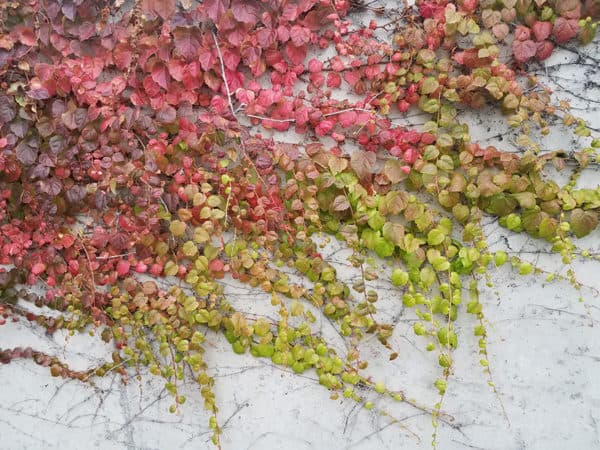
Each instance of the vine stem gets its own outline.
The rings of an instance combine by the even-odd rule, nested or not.
[[[226,76],[224,63],[221,51],[216,34],[215,35],[214,31],[211,33],[217,50],[218,56],[220,62],[221,72],[227,95],[228,101],[229,106],[232,114],[237,120],[237,115],[232,103],[231,97],[232,95],[229,88],[228,81]]]

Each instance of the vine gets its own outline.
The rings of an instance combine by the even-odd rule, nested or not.
[[[555,103],[548,88],[526,70],[551,56],[554,48],[578,38],[585,44],[594,41],[599,6],[597,1],[503,0],[421,0],[393,9],[340,0],[266,1],[206,0],[197,6],[188,1],[140,0],[131,5],[104,0],[22,0],[0,4],[0,252],[0,310],[3,320],[23,318],[49,330],[99,331],[103,341],[115,343],[112,361],[85,372],[74,371],[57,358],[31,349],[2,349],[1,362],[21,357],[49,367],[51,375],[85,380],[116,371],[126,380],[129,368],[144,365],[163,380],[173,399],[171,412],[177,413],[186,400],[178,388],[183,379],[194,378],[204,401],[215,446],[220,447],[219,413],[203,345],[208,329],[224,334],[235,353],[248,353],[299,373],[315,371],[322,386],[370,409],[374,407],[365,391],[402,401],[432,416],[434,448],[439,420],[449,421],[442,404],[454,370],[452,353],[459,343],[454,323],[460,314],[473,314],[481,365],[508,421],[492,378],[479,282],[491,283],[490,270],[509,261],[521,276],[544,271],[516,255],[491,251],[481,218],[492,215],[508,230],[544,240],[569,268],[566,275],[548,272],[548,279],[567,279],[580,293],[583,288],[570,264],[576,257],[599,258],[574,243],[597,228],[600,188],[576,188],[581,170],[597,163],[600,142],[564,102]],[[387,272],[380,266],[367,264],[374,256],[390,264],[395,297],[418,318],[412,328],[427,350],[436,354],[441,374],[432,382],[440,398],[431,408],[366,377],[358,345],[367,335],[376,336],[394,361],[399,352],[388,341],[395,327],[378,319],[377,292],[367,284]],[[472,141],[464,112],[486,106],[500,110],[518,134],[516,154]],[[233,279],[271,294],[278,320],[244,314],[227,301],[222,280]],[[354,252],[348,261],[360,270],[361,280],[346,284],[319,252],[318,236],[344,243]],[[550,133],[550,126],[563,126],[579,138],[582,150],[543,150],[537,139]],[[315,311],[334,324],[349,345],[347,354],[340,354],[313,327]],[[549,168],[572,171],[564,187],[545,174]],[[366,27],[355,21],[356,9],[375,15]],[[55,310],[59,315],[33,314],[23,303]],[[416,111],[425,119],[422,127],[411,126],[406,119]],[[43,286],[42,296],[30,292],[33,285]]]

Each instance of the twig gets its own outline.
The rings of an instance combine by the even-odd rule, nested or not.
[[[276,122],[295,122],[296,120],[292,118],[286,119],[280,119],[270,118],[265,116],[261,116],[252,114],[244,114],[248,117],[257,119],[262,120],[266,120]]]
[[[346,109],[340,110],[329,113],[323,115],[323,117],[328,117],[340,114],[346,112],[356,111],[363,112],[373,113],[375,111],[363,108],[348,108]]]
[[[222,77],[224,82],[227,95],[228,99],[229,106],[232,114],[237,120],[236,112],[234,109],[231,98],[231,93],[229,88],[228,81],[226,76],[224,63],[219,44],[216,35],[213,30],[212,34],[215,44],[220,62]]]

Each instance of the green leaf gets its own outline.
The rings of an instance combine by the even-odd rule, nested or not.
[[[536,205],[536,197],[534,193],[530,192],[521,192],[512,194],[512,197],[516,199],[520,207],[526,209],[533,209]]]
[[[427,242],[428,244],[433,246],[441,244],[445,239],[445,234],[438,229],[437,228],[430,231],[429,232],[427,238]]]
[[[173,220],[169,225],[169,229],[171,233],[172,233],[174,237],[180,237],[184,235],[186,230],[186,224],[183,222],[179,220]]]
[[[440,101],[437,99],[429,99],[426,97],[421,97],[419,101],[419,107],[424,111],[431,114],[436,113],[440,108]]]
[[[402,241],[405,232],[403,225],[398,223],[386,222],[382,229],[383,238],[384,237],[395,244],[395,245],[399,245]]]
[[[402,286],[406,285],[409,279],[409,276],[407,272],[401,269],[397,268],[395,268],[392,273],[391,277],[391,281],[394,286]]]
[[[570,216],[570,221],[571,229],[575,235],[575,236],[579,238],[585,236],[597,227],[598,223],[598,214],[594,211],[585,211],[579,208],[572,210]]]
[[[507,260],[507,254],[503,251],[497,251],[494,256],[494,260],[495,264],[497,267],[501,266],[505,264]]]
[[[386,219],[377,211],[375,211],[368,220],[368,225],[374,230],[380,230],[384,225],[386,221]]]
[[[428,95],[436,91],[439,87],[439,83],[436,78],[432,77],[428,77],[424,79],[424,80],[420,90],[422,94]]]
[[[527,275],[531,274],[533,270],[533,265],[532,267],[531,263],[525,262],[521,262],[519,265],[519,274],[523,275]]]
[[[178,265],[172,261],[167,261],[167,262],[164,267],[164,274],[168,276],[174,276],[178,273],[179,269]]]
[[[378,256],[382,258],[391,256],[394,252],[395,246],[393,243],[382,237],[377,239],[375,245],[374,250]]]
[[[437,379],[434,383],[434,385],[438,390],[440,395],[443,395],[446,391],[447,384],[445,380],[441,379]]]
[[[432,260],[432,265],[437,272],[445,271],[449,270],[450,266],[450,265],[449,261],[444,257],[440,256]]]
[[[196,244],[194,242],[190,241],[186,241],[182,247],[183,252],[186,257],[190,258],[194,256],[198,253],[198,249]]]

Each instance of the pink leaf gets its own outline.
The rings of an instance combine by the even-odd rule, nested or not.
[[[132,60],[132,54],[131,50],[127,44],[123,43],[118,43],[113,51],[113,58],[114,62],[118,69],[123,70],[127,69],[130,65]]]
[[[338,117],[339,118],[339,122],[342,126],[346,128],[351,126],[355,124],[357,119],[357,113],[354,111],[345,111],[347,112],[340,113]]]
[[[317,135],[322,136],[324,136],[330,133],[333,128],[334,124],[332,121],[328,120],[323,120],[315,127],[315,131]]]
[[[336,88],[340,86],[341,84],[341,77],[338,73],[330,72],[327,77],[327,86],[331,88]]]
[[[254,0],[234,0],[231,6],[231,10],[235,19],[240,22],[254,26],[257,22],[259,17],[259,11],[258,6]]]
[[[540,42],[546,40],[550,35],[552,31],[552,23],[544,21],[537,21],[533,24],[532,28],[536,41]]]
[[[310,42],[311,31],[306,28],[298,25],[293,25],[290,30],[290,37],[295,46],[301,46]]]
[[[322,62],[317,60],[313,58],[308,63],[308,68],[309,72],[314,73],[319,72],[322,70],[323,64]]]
[[[540,61],[544,60],[551,56],[552,53],[554,49],[554,45],[549,41],[548,40],[538,43],[538,46],[536,54],[536,58]]]
[[[175,53],[189,60],[197,58],[200,45],[198,38],[196,35],[197,29],[195,28],[176,28],[173,32],[175,47]]]
[[[298,6],[293,3],[287,3],[287,4],[283,6],[283,9],[280,18],[283,20],[291,22],[295,20],[298,16],[299,11],[298,10]]]
[[[14,28],[14,32],[17,38],[22,44],[30,47],[36,45],[37,41],[37,38],[34,33],[32,29],[24,26],[25,25],[18,25]]]
[[[199,55],[199,61],[202,68],[202,70],[206,71],[210,69],[214,63],[215,59],[214,54],[213,56],[212,51],[204,48],[202,48],[202,50]]]
[[[509,26],[504,23],[501,23],[497,24],[492,27],[492,31],[495,37],[500,41],[504,40],[504,38],[508,35],[509,31]]]
[[[205,11],[208,16],[213,22],[217,22],[219,18],[224,15],[229,6],[229,0],[204,0],[202,3],[201,8]]]
[[[578,22],[576,19],[566,19],[562,17],[558,17],[554,23],[553,31],[553,35],[555,38],[557,43],[561,44],[568,41],[576,35],[579,29]]]
[[[524,41],[529,39],[530,38],[531,30],[528,28],[524,26],[518,25],[520,26],[517,26],[514,33],[515,33],[515,39],[520,41]]]
[[[185,62],[179,59],[174,58],[169,60],[168,64],[168,68],[170,76],[177,81],[182,81],[185,66]]]
[[[306,46],[299,46],[301,47],[296,46],[289,41],[286,45],[285,50],[286,54],[292,63],[293,64],[302,64],[306,56],[307,50]]]
[[[211,272],[219,272],[223,270],[224,268],[224,264],[222,260],[218,259],[213,259],[215,260],[210,261],[208,267]]]
[[[224,50],[222,55],[224,64],[226,68],[232,71],[235,71],[240,61],[240,57],[239,54],[229,50]]]
[[[168,82],[170,77],[167,68],[162,62],[158,62],[153,65],[151,75],[153,80],[160,86],[164,89],[168,89]]]
[[[537,47],[536,43],[531,40],[519,41],[515,40],[512,45],[513,54],[516,62],[522,63],[535,56],[537,51]]]
[[[34,264],[31,269],[31,273],[35,275],[38,275],[42,273],[46,270],[46,266],[45,264],[41,262],[38,262]]]
[[[343,76],[345,80],[350,86],[354,86],[360,79],[360,75],[358,71],[346,71]]]
[[[130,270],[130,264],[128,261],[124,260],[120,260],[117,264],[116,269],[119,276],[124,276],[128,274]]]
[[[142,11],[146,12],[150,12],[156,14],[164,20],[168,19],[172,16],[175,11],[175,0],[142,0],[141,5]]]

